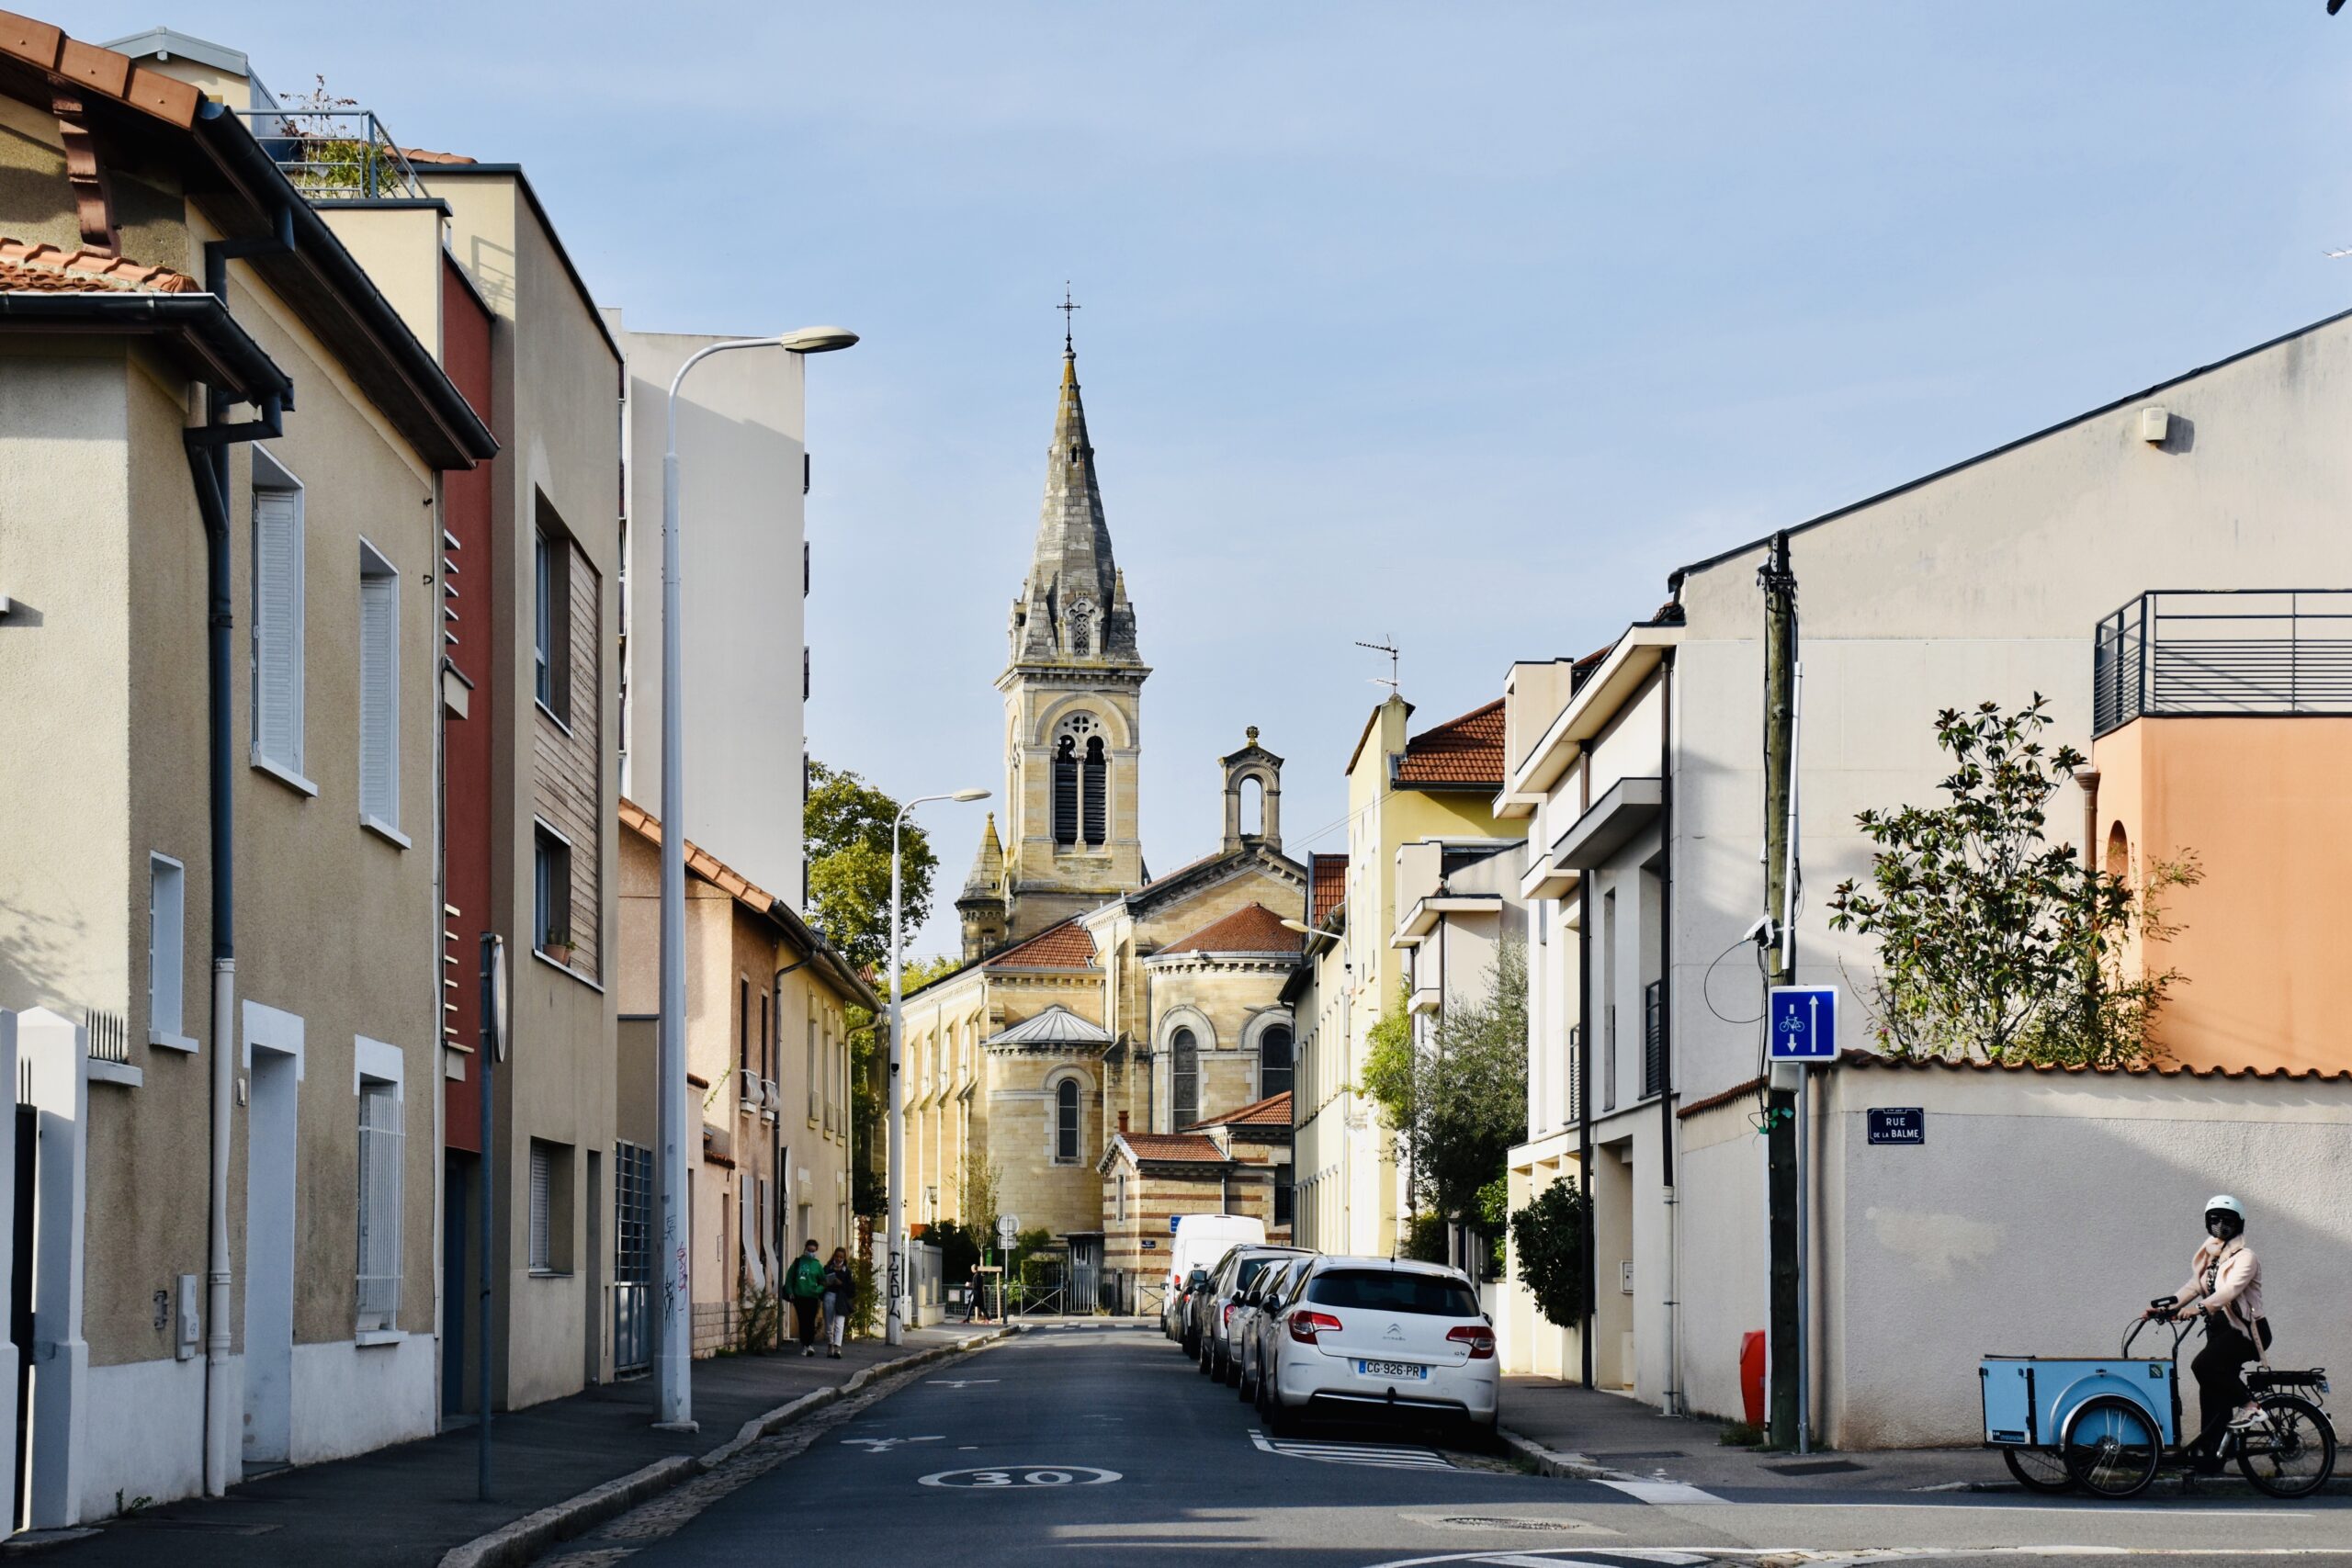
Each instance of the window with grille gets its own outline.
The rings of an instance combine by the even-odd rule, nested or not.
[[[1056,1088],[1056,1115],[1055,1158],[1057,1163],[1075,1163],[1079,1157],[1080,1125],[1079,1086],[1075,1080],[1065,1078]]]
[[[1278,1024],[1268,1027],[1260,1036],[1260,1093],[1261,1098],[1289,1092],[1293,1086],[1293,1033],[1287,1026]]]
[[[393,565],[363,540],[359,552],[360,617],[359,622],[359,808],[363,820],[397,832],[399,821],[399,576]]]
[[[534,1141],[529,1149],[528,1269],[534,1273],[555,1272],[552,1216],[554,1170],[554,1153],[548,1145]]]
[[[1107,836],[1107,759],[1103,740],[1098,736],[1088,740],[1081,773],[1083,839],[1090,847],[1100,847],[1105,843]]]
[[[254,760],[300,779],[304,764],[304,526],[302,490],[281,477],[283,471],[257,461],[254,470],[251,638],[253,677],[251,751]]]
[[[1644,988],[1643,1098],[1660,1095],[1666,1089],[1663,981],[1651,981]]]
[[[652,1149],[623,1142],[616,1145],[615,1174],[616,1187],[616,1281],[624,1284],[650,1282],[654,1275],[651,1234]]]
[[[404,1137],[398,1085],[363,1077],[358,1096],[357,1282],[357,1330],[388,1331],[397,1326],[401,1266],[401,1182]]]
[[[1199,1055],[1195,1036],[1189,1028],[1179,1028],[1171,1038],[1171,1131],[1181,1131],[1199,1120]]]
[[[1078,842],[1079,773],[1074,738],[1065,735],[1057,741],[1054,758],[1052,777],[1054,840],[1057,845],[1069,846]]]

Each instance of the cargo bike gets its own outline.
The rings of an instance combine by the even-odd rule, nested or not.
[[[2078,1488],[2095,1496],[2118,1500],[2139,1495],[2165,1468],[2188,1469],[2198,1462],[2181,1435],[2180,1347],[2203,1326],[2201,1314],[2178,1313],[2177,1297],[2152,1301],[2153,1316],[2134,1318],[2114,1359],[1986,1356],[1979,1364],[1985,1444],[2001,1450],[2010,1473],[2030,1490],[2052,1494]],[[2317,1491],[2332,1476],[2337,1438],[2323,1404],[2330,1386],[2324,1369],[2287,1371],[2254,1366],[2245,1380],[2265,1419],[2258,1428],[2224,1434],[2219,1459],[2231,1461],[2252,1485],[2274,1497],[2298,1498]],[[2154,1323],[2170,1326],[2173,1338],[2167,1358],[2133,1358],[2133,1342]]]

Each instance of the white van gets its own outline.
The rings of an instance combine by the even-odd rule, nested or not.
[[[1175,1329],[1174,1303],[1193,1268],[1212,1268],[1232,1246],[1262,1244],[1265,1240],[1263,1221],[1251,1216],[1220,1213],[1187,1215],[1178,1220],[1170,1251],[1163,1303],[1163,1326],[1174,1337],[1181,1337],[1181,1330]]]

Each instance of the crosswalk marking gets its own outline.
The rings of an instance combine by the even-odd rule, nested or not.
[[[1666,1480],[1616,1480],[1603,1479],[1599,1483],[1617,1490],[1647,1504],[1665,1506],[1687,1506],[1722,1504],[1728,1500],[1686,1483]]]
[[[1253,1445],[1262,1451],[1323,1462],[1344,1463],[1380,1468],[1410,1469],[1453,1469],[1451,1462],[1439,1453],[1425,1448],[1269,1438],[1254,1428],[1249,1433]]]

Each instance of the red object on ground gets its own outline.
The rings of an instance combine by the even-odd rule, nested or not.
[[[1750,1427],[1762,1427],[1765,1417],[1766,1332],[1748,1331],[1743,1334],[1739,1359],[1740,1375],[1745,1418]]]

